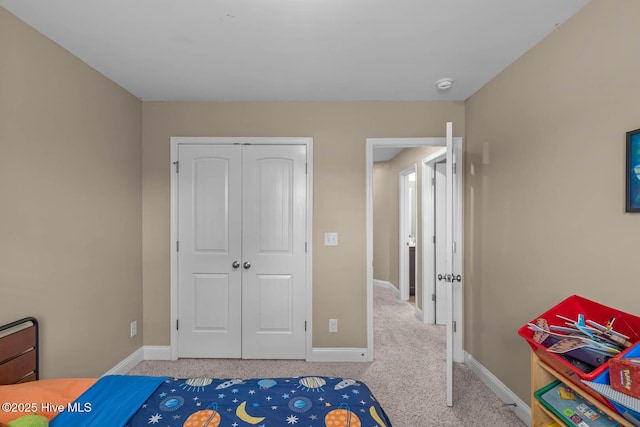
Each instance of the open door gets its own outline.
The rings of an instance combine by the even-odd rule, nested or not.
[[[454,140],[452,134],[452,123],[447,121],[446,128],[446,237],[446,274],[438,279],[446,281],[446,299],[449,313],[447,317],[446,328],[446,401],[448,406],[453,406],[453,379],[454,343],[456,328],[456,321],[457,313],[454,294],[461,291],[460,287],[462,279],[461,274],[462,268],[460,255],[457,248],[461,234],[459,229],[460,223],[457,219],[460,214],[460,206],[458,206],[459,191],[461,191],[460,176],[457,163],[461,157],[461,150],[460,143]]]
[[[366,253],[367,279],[367,353],[365,357],[366,361],[372,361],[374,344],[373,303],[374,266],[373,235],[373,167],[374,149],[393,147],[442,147],[444,150],[427,159],[423,159],[423,163],[429,160],[447,161],[448,184],[446,184],[450,206],[445,211],[447,218],[446,222],[450,228],[447,247],[444,252],[449,258],[447,270],[435,271],[436,280],[443,280],[445,287],[443,302],[449,308],[444,321],[447,325],[446,366],[448,405],[453,405],[453,363],[464,363],[464,352],[462,347],[463,325],[463,300],[461,279],[463,261],[462,216],[462,184],[463,180],[462,159],[462,137],[452,137],[452,123],[447,123],[447,137],[421,138],[367,138],[366,145],[366,222],[367,248]],[[417,227],[422,233],[422,243],[430,242],[433,236],[423,231],[433,229],[433,224],[429,225],[426,220]],[[430,309],[428,319],[435,319],[435,309]],[[435,294],[435,286],[428,286],[429,295]],[[426,265],[426,256],[423,256],[423,265]],[[426,211],[423,197],[423,213]],[[427,187],[426,183],[422,185],[423,190]],[[429,305],[423,302],[423,308]],[[427,251],[422,249],[423,255]],[[445,282],[448,276],[449,282]]]

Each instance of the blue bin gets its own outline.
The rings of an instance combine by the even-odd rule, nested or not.
[[[624,416],[625,413],[628,413],[639,420],[640,420],[640,413],[624,406],[615,401],[607,398],[609,402],[614,409]],[[619,358],[636,358],[640,357],[640,343],[636,343],[623,354]],[[593,378],[593,383],[610,385],[610,378],[608,364],[607,368],[594,379]]]

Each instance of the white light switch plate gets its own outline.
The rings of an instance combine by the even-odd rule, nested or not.
[[[324,245],[327,246],[338,246],[338,233],[336,232],[325,232],[324,235]]]

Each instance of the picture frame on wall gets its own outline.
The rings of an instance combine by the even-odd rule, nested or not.
[[[640,129],[635,129],[637,130],[626,132],[626,212],[640,212]]]

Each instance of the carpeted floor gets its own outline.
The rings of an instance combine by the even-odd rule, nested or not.
[[[454,369],[454,407],[447,407],[445,401],[445,327],[422,324],[416,319],[414,307],[408,303],[397,300],[388,289],[374,287],[374,363],[328,363],[297,361],[206,359],[181,359],[177,361],[144,361],[129,373],[141,375],[166,375],[184,378],[196,377],[243,378],[323,375],[350,378],[364,382],[369,386],[389,417],[394,427],[431,427],[462,426],[521,427],[526,425],[486,387],[465,365],[456,365]]]

